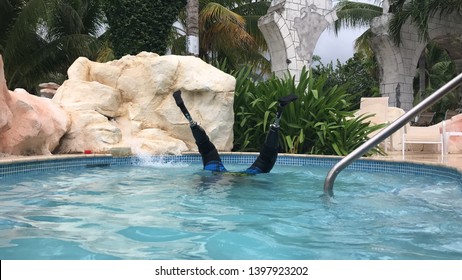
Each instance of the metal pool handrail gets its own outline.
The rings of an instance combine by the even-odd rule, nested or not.
[[[399,129],[404,126],[420,113],[436,102],[449,92],[458,87],[462,82],[462,73],[461,73],[432,94],[426,98],[417,105],[403,115],[377,134],[364,143],[337,163],[327,174],[324,185],[324,194],[333,197],[333,184],[338,174],[352,162],[363,155],[372,148],[376,146]]]

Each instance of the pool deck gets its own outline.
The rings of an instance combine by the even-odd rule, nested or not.
[[[441,153],[413,152],[407,152],[403,158],[401,151],[392,151],[394,152],[389,152],[387,156],[374,156],[373,158],[381,159],[389,161],[401,161],[409,162],[426,163],[440,165],[456,168],[462,172],[462,154],[447,154],[442,157]]]

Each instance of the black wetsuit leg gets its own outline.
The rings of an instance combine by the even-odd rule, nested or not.
[[[265,142],[261,150],[259,155],[256,160],[245,172],[249,174],[267,173],[271,171],[277,159],[279,145],[278,141],[279,137],[278,133],[279,131],[279,124],[281,119],[282,113],[283,108],[292,102],[298,99],[297,95],[291,94],[290,95],[283,97],[278,100],[279,104],[279,107],[276,113],[276,117],[274,123],[270,125],[270,129],[265,140]]]
[[[223,164],[216,148],[207,135],[203,128],[196,124],[191,126],[191,130],[203,162],[204,170],[208,170],[218,172],[222,172],[227,171]]]
[[[178,90],[173,93],[173,96],[177,105],[181,110],[184,115],[189,122],[191,130],[197,146],[202,158],[204,169],[212,171],[220,172],[227,171],[223,165],[220,157],[216,148],[207,135],[203,128],[198,125],[192,118],[183,101],[180,90]]]
[[[255,161],[244,173],[252,174],[265,173],[269,173],[274,166],[277,159],[278,151],[278,140],[279,134],[278,136],[279,127],[275,125],[271,125],[271,126],[259,155]]]

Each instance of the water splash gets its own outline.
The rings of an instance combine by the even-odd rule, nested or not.
[[[137,154],[132,163],[133,165],[146,167],[167,168],[182,168],[190,166],[186,163],[170,161],[166,160],[163,156],[153,156],[149,154],[143,153],[139,153],[141,154]]]

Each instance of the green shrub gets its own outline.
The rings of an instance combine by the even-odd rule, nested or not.
[[[258,151],[264,141],[269,125],[274,119],[278,104],[277,100],[281,97],[293,93],[298,96],[298,100],[288,105],[284,110],[281,122],[280,139],[281,152],[304,154],[346,155],[369,139],[367,135],[373,131],[382,128],[382,126],[369,126],[367,120],[368,116],[355,117],[351,111],[351,96],[347,93],[344,85],[331,86],[327,81],[327,75],[320,75],[315,80],[306,69],[302,70],[298,84],[292,76],[281,79],[274,76],[264,81],[257,82],[251,78],[252,69],[243,69],[233,74],[236,78],[236,84],[234,106],[235,117],[234,132],[235,137],[234,144],[234,151]],[[383,153],[378,149],[374,149],[370,153]]]

